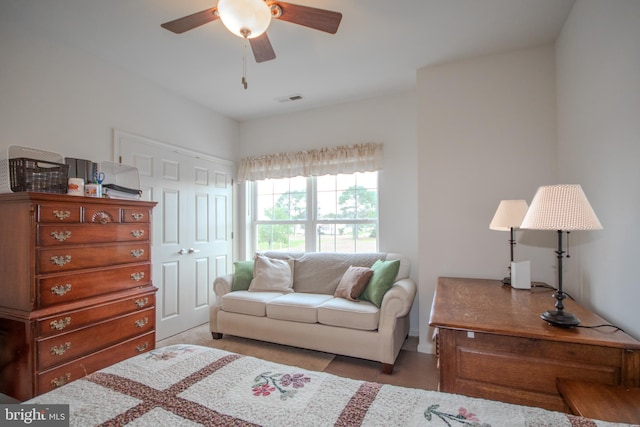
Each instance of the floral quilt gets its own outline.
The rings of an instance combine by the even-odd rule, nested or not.
[[[562,413],[457,395],[354,380],[275,363],[211,348],[191,345],[176,345],[157,349],[114,365],[35,398],[25,403],[70,404],[70,425],[84,427],[93,425],[108,426],[132,425],[137,426],[384,426],[582,426],[604,427],[620,425],[577,417]]]

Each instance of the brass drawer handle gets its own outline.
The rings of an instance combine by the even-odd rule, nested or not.
[[[144,249],[134,249],[130,251],[132,257],[138,258],[144,255]]]
[[[67,342],[57,347],[55,346],[51,347],[50,351],[51,355],[55,356],[59,356],[64,354],[67,350],[69,350],[71,346],[71,342]]]
[[[69,317],[65,317],[65,318],[57,320],[51,321],[50,324],[51,329],[58,330],[62,330],[69,326],[71,322],[71,318]]]
[[[135,305],[136,305],[141,308],[148,304],[148,298],[142,298],[135,301]]]
[[[135,326],[141,328],[148,324],[148,318],[146,317],[142,319],[140,319],[135,321]]]
[[[66,373],[66,374],[57,378],[51,380],[51,386],[52,388],[56,388],[61,386],[64,385],[69,382],[71,378],[71,374],[70,373]]]
[[[136,221],[139,221],[145,217],[145,214],[143,213],[133,212],[135,213],[131,213],[132,218]]]
[[[137,282],[138,281],[142,280],[144,277],[144,272],[139,272],[137,273],[132,273],[131,275],[131,279]]]
[[[58,266],[63,266],[66,264],[71,262],[71,255],[66,255],[62,256],[53,256],[50,258],[50,262],[55,265]]]
[[[136,238],[140,238],[144,236],[144,230],[131,230],[131,235]]]
[[[135,350],[140,353],[145,351],[149,346],[148,342],[143,343],[135,347]]]
[[[71,212],[67,210],[53,210],[52,212],[54,216],[60,220],[63,220],[67,218],[71,215]]]
[[[60,296],[64,295],[69,292],[70,292],[72,288],[72,284],[66,283],[68,284],[60,285],[56,285],[51,287],[51,293]]]
[[[50,233],[51,237],[57,240],[58,241],[62,242],[66,240],[71,237],[71,231],[65,231],[57,232],[59,231],[54,231]]]

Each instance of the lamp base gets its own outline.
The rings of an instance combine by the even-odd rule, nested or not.
[[[580,324],[580,320],[573,314],[568,312],[555,310],[553,311],[546,311],[545,313],[541,314],[541,318],[546,321],[553,326],[562,327],[572,327],[576,326]]]
[[[510,285],[511,283],[511,277],[504,277],[502,281],[502,283],[506,285]]]

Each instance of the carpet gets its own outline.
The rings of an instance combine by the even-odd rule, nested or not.
[[[224,335],[222,339],[213,341],[208,324],[204,324],[172,337],[156,342],[156,348],[177,344],[190,344],[203,346],[254,357],[273,362],[315,371],[323,371],[336,355],[316,351],[287,346],[228,335]]]

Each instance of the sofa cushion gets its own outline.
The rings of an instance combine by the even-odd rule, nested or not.
[[[317,310],[318,322],[322,324],[333,326],[364,330],[375,330],[378,328],[380,309],[368,301],[352,301],[342,298],[334,298],[319,306]]]
[[[396,253],[387,253],[385,260],[389,261],[392,260],[396,260],[396,259],[400,261],[400,266],[395,281],[408,278],[410,277],[411,262],[407,256]]]
[[[353,301],[357,301],[359,297],[366,287],[373,273],[372,268],[364,267],[350,266],[344,274],[340,281],[336,290],[334,296],[348,299]]]
[[[224,295],[221,300],[221,306],[224,311],[263,317],[266,316],[266,303],[273,299],[282,296],[284,293],[276,292],[260,292],[236,291]]]
[[[315,253],[309,252],[295,258],[294,281],[293,287],[296,292],[317,293],[333,295],[343,275],[351,265],[370,267],[378,260],[385,259],[386,253]]]
[[[400,260],[382,261],[379,260],[371,267],[373,274],[365,290],[360,297],[361,300],[369,301],[378,307],[380,307],[385,293],[392,287],[398,273],[400,265]]]
[[[283,293],[293,292],[292,286],[293,284],[293,272],[294,260],[281,260],[269,258],[265,256],[257,255],[254,264],[253,278],[249,287],[249,292],[285,292]]]
[[[253,279],[254,261],[250,260],[248,261],[244,261],[234,262],[234,272],[232,284],[231,291],[248,290],[252,279]]]
[[[283,320],[310,323],[317,323],[318,319],[317,314],[317,307],[333,297],[329,295],[301,293],[297,292],[280,296],[269,301],[266,306],[266,313],[268,318]]]

